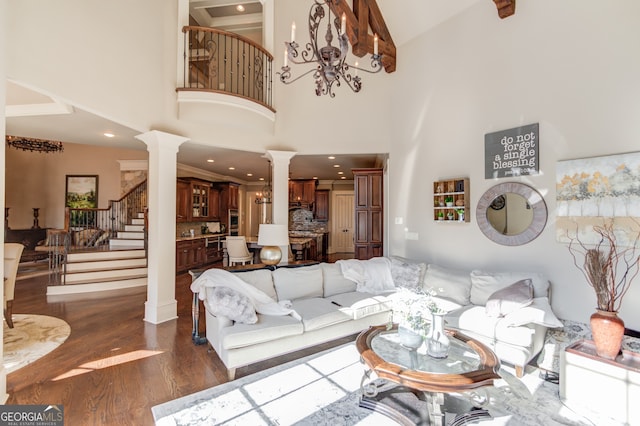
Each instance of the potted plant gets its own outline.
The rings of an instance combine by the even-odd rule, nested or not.
[[[460,221],[464,221],[465,208],[460,208],[455,210],[458,215],[458,220]]]
[[[392,314],[393,322],[398,323],[398,330],[399,336],[403,345],[416,350],[422,343],[423,339],[433,334],[433,327],[428,327],[434,323],[434,315],[439,315],[441,318],[446,312],[436,304],[432,297],[437,293],[432,289],[426,289],[412,290],[405,288],[400,288],[393,297]]]
[[[449,196],[445,197],[445,203],[447,207],[452,207],[453,205],[453,198],[452,196]]]
[[[441,211],[440,210],[437,214],[438,221],[439,220],[444,220],[444,213]]]
[[[597,355],[607,359],[615,359],[620,350],[624,333],[624,321],[617,316],[624,296],[639,272],[640,262],[640,256],[637,252],[640,239],[640,231],[631,242],[629,247],[624,247],[617,239],[612,223],[608,223],[602,226],[594,226],[593,230],[597,235],[599,241],[594,244],[587,244],[580,240],[577,234],[570,241],[568,248],[573,258],[574,264],[582,272],[590,286],[594,289],[597,303],[596,312],[590,316],[590,324]]]
[[[454,218],[454,216],[453,211],[452,213],[451,211],[447,213],[447,216],[448,220],[453,220]]]

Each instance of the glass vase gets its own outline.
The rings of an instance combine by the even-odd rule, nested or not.
[[[432,313],[432,321],[431,328],[426,340],[427,346],[427,354],[434,358],[446,358],[448,355],[450,343],[449,339],[444,330],[444,313]]]

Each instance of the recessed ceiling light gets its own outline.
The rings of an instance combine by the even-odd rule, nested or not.
[[[342,176],[341,179],[346,179],[346,177],[344,176]]]
[[[115,136],[114,134],[109,132],[106,132],[102,134],[105,135],[103,136],[110,138],[116,137]]]
[[[235,167],[232,166],[227,169],[231,170],[235,170]]]
[[[319,179],[317,178],[319,177],[315,176],[311,179]]]
[[[212,163],[215,161],[212,159],[207,159],[207,162]]]
[[[247,173],[247,177],[248,176],[250,177],[254,175],[251,173]]]
[[[266,179],[262,177],[259,178],[260,181],[264,181]]]
[[[338,174],[341,175],[345,173],[343,171],[339,171]]]
[[[329,157],[327,158],[332,160],[336,158],[335,156],[327,156]]]
[[[239,12],[243,12],[245,11],[245,7],[241,4],[239,4],[236,6],[236,10]]]
[[[335,168],[339,168],[341,166],[337,164],[336,164],[332,166]]]

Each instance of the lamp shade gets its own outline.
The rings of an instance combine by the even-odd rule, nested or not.
[[[259,224],[258,245],[263,246],[285,246],[289,244],[288,230],[286,225],[270,224]]]

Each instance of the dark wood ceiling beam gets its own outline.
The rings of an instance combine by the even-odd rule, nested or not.
[[[502,19],[506,18],[515,14],[515,8],[516,0],[493,0],[497,8],[499,17]]]
[[[378,34],[378,52],[382,56],[381,61],[387,73],[395,72],[396,66],[396,47],[392,39],[381,12],[375,0],[353,0],[353,12],[345,0],[331,1],[327,3],[336,17],[341,17],[344,12],[346,19],[346,29],[347,35],[352,46],[352,51],[355,56],[362,57],[367,54],[373,54],[374,48],[374,36],[368,33],[370,27],[374,34]]]

